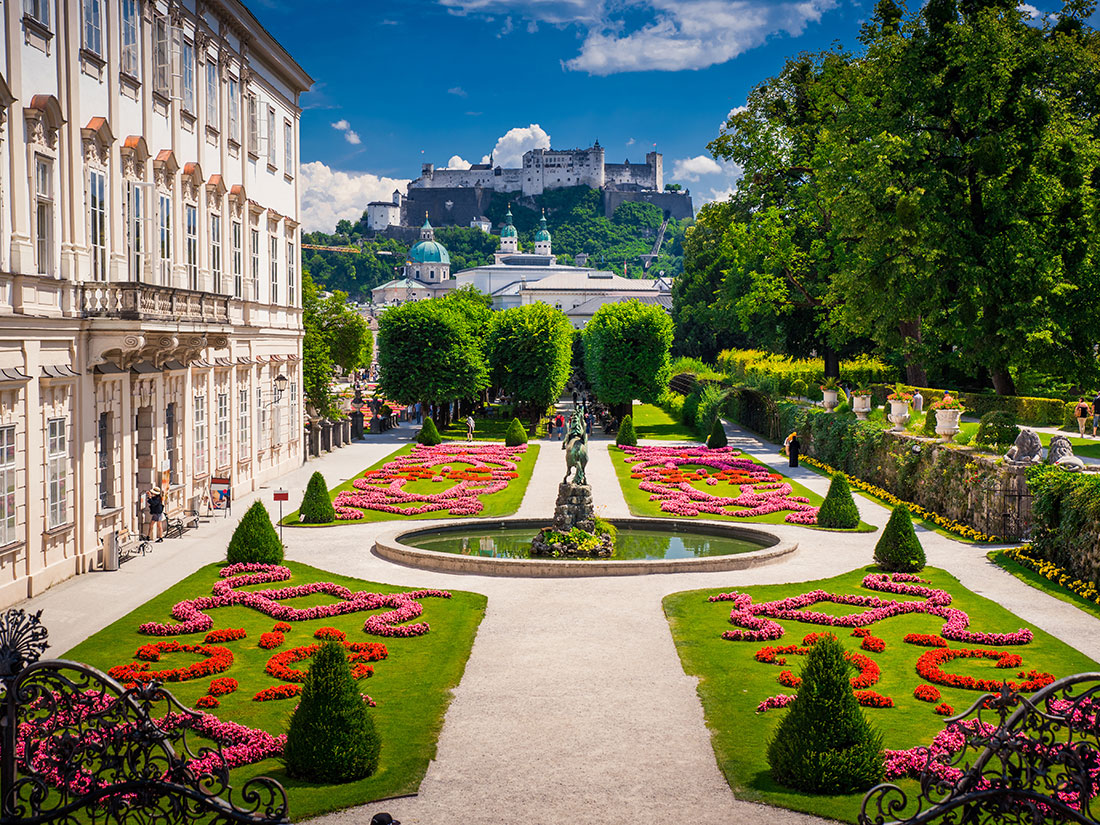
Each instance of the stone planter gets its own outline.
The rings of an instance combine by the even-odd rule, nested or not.
[[[936,433],[946,442],[951,441],[960,430],[959,423],[962,411],[961,409],[944,409],[935,411],[936,419]]]
[[[903,430],[910,417],[908,401],[903,400],[889,400],[890,410],[888,420],[895,425],[893,429],[897,431]]]
[[[832,412],[838,404],[838,390],[823,390],[823,406],[827,411]]]
[[[852,400],[853,410],[859,420],[866,420],[871,409],[871,395],[853,395]]]

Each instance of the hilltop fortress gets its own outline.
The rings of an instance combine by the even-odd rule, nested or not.
[[[621,203],[628,201],[650,202],[677,220],[694,216],[690,193],[686,190],[664,191],[663,156],[657,152],[648,152],[644,164],[606,163],[604,148],[597,142],[587,149],[535,149],[525,152],[520,168],[505,168],[492,163],[474,164],[468,169],[436,169],[433,164],[423,164],[420,177],[410,182],[407,196],[401,198],[397,192],[392,203],[374,202],[367,211],[370,229],[380,230],[396,225],[408,226],[426,214],[435,225],[470,225],[486,214],[488,205],[495,193],[506,194],[512,199],[534,198],[549,190],[578,186],[587,186],[601,191],[604,212],[609,218]]]

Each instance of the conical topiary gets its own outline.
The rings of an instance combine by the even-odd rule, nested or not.
[[[299,512],[302,522],[308,524],[328,524],[336,521],[335,512],[324,477],[320,472],[315,472],[311,477],[304,494],[303,500]]]
[[[616,438],[616,444],[619,446],[637,446],[637,438],[631,415],[627,414],[622,420]]]
[[[728,440],[720,417],[716,416],[709,435],[706,442],[708,448],[721,448],[728,445]]]
[[[528,442],[528,435],[526,430],[518,418],[513,418],[506,431],[505,438],[505,444],[510,447],[519,446]]]
[[[417,435],[415,440],[422,445],[431,446],[437,445],[441,443],[442,439],[438,430],[431,417],[425,418],[421,429]]]
[[[313,782],[334,783],[348,782],[369,776],[377,770],[380,745],[368,707],[360,693],[350,668],[343,645],[338,642],[326,642],[317,650],[303,686],[300,701],[289,722],[283,758],[288,772],[291,776]]]
[[[844,474],[839,472],[833,475],[827,495],[820,508],[817,517],[817,525],[824,528],[835,529],[852,529],[858,526],[860,518],[858,509],[853,499],[848,482]]]
[[[868,722],[858,704],[849,681],[851,669],[839,641],[827,635],[818,639],[809,652],[797,696],[768,745],[767,754],[773,777],[779,784],[809,793],[844,794],[866,790],[882,780],[884,769],[881,734]]]
[[[926,565],[926,556],[913,528],[910,512],[905,505],[898,505],[894,509],[888,522],[875,548],[874,559],[881,569],[890,572],[919,572]]]
[[[253,503],[236,528],[227,549],[227,559],[230,564],[239,563],[252,563],[275,564],[281,563],[283,559],[283,547],[264,504],[258,500]]]

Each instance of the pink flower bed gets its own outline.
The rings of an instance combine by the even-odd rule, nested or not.
[[[452,516],[477,515],[484,507],[481,497],[504,491],[512,479],[518,477],[518,465],[528,446],[508,447],[501,445],[464,445],[446,443],[433,446],[416,445],[411,454],[394,458],[378,470],[367,471],[351,483],[356,490],[338,493],[333,503],[338,521],[363,519],[363,510],[371,510],[399,515],[412,515],[445,510]],[[428,494],[414,493],[403,489],[407,481],[429,479],[434,482],[457,481],[454,485],[439,493]]]
[[[250,585],[288,580],[291,574],[290,569],[280,565],[250,565],[246,571],[237,564],[221,570],[221,575],[227,578],[214,584],[212,596],[194,598],[177,603],[171,610],[177,624],[149,622],[138,627],[141,633],[160,636],[205,632],[213,627],[214,621],[206,612],[213,608],[240,605],[254,609],[279,620],[289,622],[317,619],[390,607],[390,611],[367,617],[363,631],[373,635],[391,637],[408,637],[422,635],[430,631],[429,623],[403,624],[421,615],[424,607],[416,600],[426,598],[450,598],[450,592],[438,590],[420,590],[391,594],[372,593],[365,591],[352,592],[348,588],[329,582],[323,582],[263,590],[241,592],[238,588]],[[285,600],[314,593],[325,593],[339,600],[335,603],[305,608],[296,608],[280,603]]]
[[[631,477],[639,480],[639,489],[651,493],[650,500],[659,502],[662,511],[681,516],[696,516],[700,513],[748,518],[789,510],[784,521],[796,524],[816,524],[817,510],[805,497],[792,495],[793,487],[779,475],[741,455],[741,451],[728,447],[712,449],[706,447],[622,446],[622,450],[629,454],[624,460],[631,465]],[[737,488],[737,494],[723,496],[698,489],[692,482],[703,481],[709,488],[724,484]]]
[[[776,619],[836,627],[863,627],[898,615],[921,613],[944,618],[941,636],[956,641],[989,645],[1022,645],[1032,641],[1033,633],[1025,627],[1011,633],[974,632],[968,629],[970,619],[964,611],[950,607],[952,597],[946,591],[926,586],[926,582],[911,574],[868,574],[861,584],[871,590],[919,597],[922,601],[894,601],[871,595],[841,595],[819,590],[770,602],[754,604],[750,595],[733,592],[708,597],[711,602],[732,601],[734,605],[729,621],[740,629],[723,632],[723,638],[738,641],[767,641],[781,638],[785,631]],[[869,608],[862,612],[844,616],[836,616],[804,609],[822,602]]]

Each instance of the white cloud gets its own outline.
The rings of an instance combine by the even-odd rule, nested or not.
[[[514,28],[513,20],[511,16],[507,16],[502,29],[498,34],[498,38],[510,34]]]
[[[1033,20],[1041,16],[1042,13],[1034,6],[1026,3],[1021,3],[1017,6],[1017,10],[1029,18]]]
[[[345,133],[345,139],[348,143],[353,145],[357,145],[361,144],[361,139],[357,132],[353,130],[349,129]]]
[[[720,125],[719,123],[719,130],[724,129],[730,118],[734,117],[734,116],[743,112],[748,111],[748,107],[743,105],[732,108],[728,113],[726,117]]]
[[[332,128],[333,128],[339,131],[344,131],[348,130],[350,126],[349,122],[345,119],[341,119],[331,124]]]
[[[576,23],[596,23],[603,14],[604,4],[603,0],[440,0],[440,3],[454,13],[465,14],[515,14],[523,18],[561,26]]]
[[[460,169],[465,170],[470,168],[472,164],[457,154],[455,154],[447,161],[446,168],[451,169]]]
[[[711,157],[704,155],[699,155],[691,158],[678,159],[674,163],[672,175],[676,180],[697,181],[703,175],[721,174],[723,168]]]
[[[630,137],[626,143],[627,146],[631,146],[635,144],[636,140],[634,139],[636,138]]]
[[[461,86],[457,86],[447,89],[448,94],[449,94],[464,98],[468,96],[468,94]]]
[[[531,149],[537,148],[550,149],[550,135],[537,124],[531,124],[527,127],[518,127],[511,129],[497,140],[493,152],[493,160],[495,165],[514,168],[521,166],[523,153]]]
[[[483,155],[481,161],[479,162],[483,164],[487,164],[489,163],[491,159],[489,155]]]
[[[320,161],[303,163],[299,169],[302,186],[301,221],[305,230],[332,232],[339,219],[359,220],[369,201],[377,200],[390,201],[394,189],[405,191],[408,181],[365,173],[335,171]]]
[[[526,29],[528,33],[533,34],[538,33],[538,24],[536,20],[532,20],[528,22]]]

